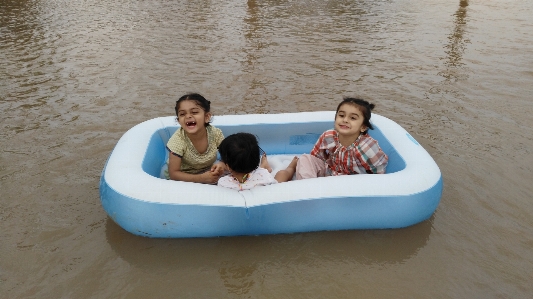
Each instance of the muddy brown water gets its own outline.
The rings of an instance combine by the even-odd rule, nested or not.
[[[533,98],[533,2],[525,0],[420,0],[374,0],[156,1],[106,0],[84,1],[39,0],[29,1],[0,0],[0,298],[521,298],[529,298],[533,292]],[[100,205],[98,185],[104,162],[122,134],[136,124],[155,117],[173,115],[173,102],[184,92],[198,91],[212,101],[215,115],[333,110],[344,95],[362,96],[376,104],[375,112],[399,122],[429,151],[443,172],[444,190],[440,204],[431,219],[405,229],[320,232],[280,235],[198,239],[152,239],[133,236],[119,227],[107,216]]]

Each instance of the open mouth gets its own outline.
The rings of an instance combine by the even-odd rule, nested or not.
[[[191,128],[196,126],[196,122],[194,121],[190,121],[185,123],[188,128]]]

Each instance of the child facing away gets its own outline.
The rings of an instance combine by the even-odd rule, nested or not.
[[[370,124],[371,112],[375,105],[361,99],[351,98],[347,97],[337,107],[334,124],[334,129],[326,131],[321,135],[310,153],[300,156],[296,170],[296,179],[302,179],[329,176],[360,174],[384,174],[388,162],[388,157],[379,146],[377,141],[368,134],[368,129],[373,129],[371,122]]]
[[[230,174],[219,179],[218,184],[220,186],[241,191],[242,190],[250,189],[256,186],[261,186],[290,181],[295,173],[298,158],[294,157],[287,168],[282,170],[278,171],[274,177],[271,175],[272,170],[267,159],[266,154],[260,155],[261,150],[255,136],[249,133],[237,133],[226,137],[221,143],[219,147],[219,151],[222,162],[225,164]]]
[[[215,163],[217,156],[217,148],[224,138],[223,134],[221,130],[209,124],[211,117],[210,106],[210,102],[198,93],[191,93],[180,97],[176,102],[175,110],[178,122],[181,126],[171,137],[167,143],[167,149],[169,150],[168,171],[165,175],[166,179],[211,184],[216,184],[218,180],[225,170],[224,164],[220,161]]]

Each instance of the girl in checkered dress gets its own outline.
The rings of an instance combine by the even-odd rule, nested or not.
[[[314,147],[309,154],[305,154],[300,157],[296,169],[296,179],[302,179],[329,176],[357,174],[384,174],[388,161],[388,157],[379,146],[378,142],[368,134],[368,130],[373,128],[370,122],[371,112],[375,105],[361,99],[347,97],[338,106],[335,114],[334,129],[324,132],[319,138]]]

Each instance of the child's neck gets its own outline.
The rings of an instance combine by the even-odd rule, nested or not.
[[[345,135],[338,134],[338,139],[342,146],[347,147],[354,143],[361,134]]]
[[[202,128],[197,131],[198,132],[192,133],[185,131],[185,133],[189,139],[193,140],[194,139],[200,139],[205,138],[205,137],[207,134],[207,128],[205,127]]]
[[[240,173],[233,171],[231,171],[231,175],[240,183],[244,183],[248,179],[249,173]]]
[[[204,127],[202,130],[198,130],[198,132],[191,134],[187,132],[185,132],[187,136],[190,140],[193,145],[198,152],[199,153],[203,153],[207,150],[208,144],[207,132],[207,128]]]

